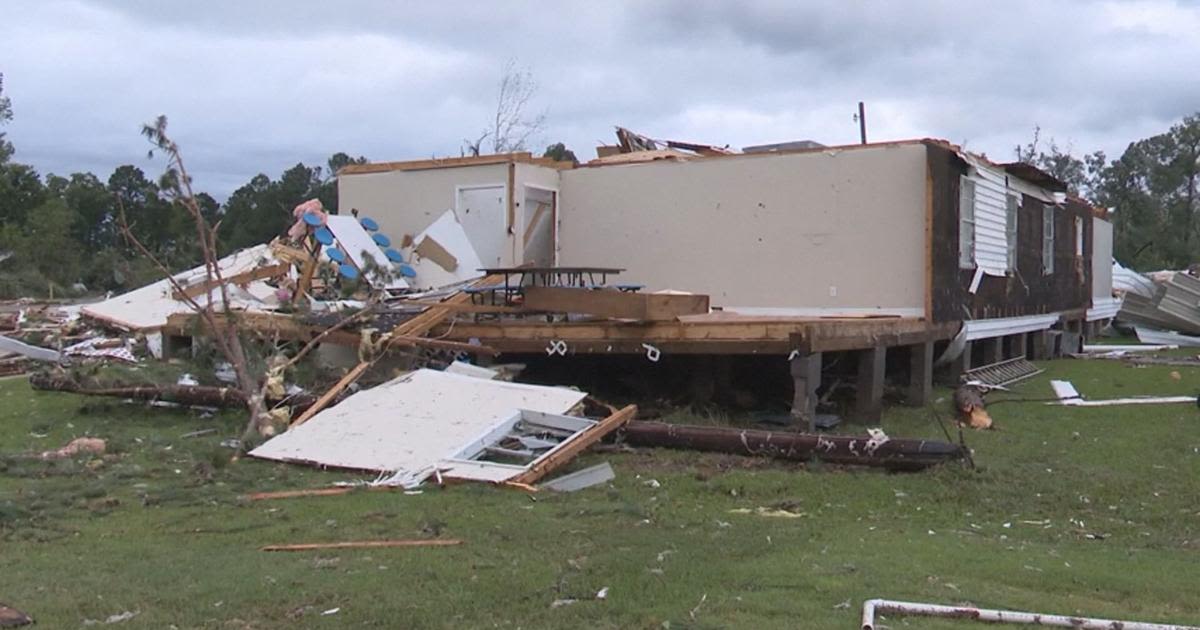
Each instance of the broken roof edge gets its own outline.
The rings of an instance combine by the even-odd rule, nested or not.
[[[506,153],[472,156],[395,161],[347,165],[338,170],[337,176],[348,175],[367,174],[397,171],[411,171],[514,163],[531,164],[561,170],[574,168],[574,163],[567,161],[557,161],[550,158],[535,157],[529,152],[512,152]]]

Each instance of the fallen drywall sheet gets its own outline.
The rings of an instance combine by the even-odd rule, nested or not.
[[[0,353],[11,353],[20,355],[31,359],[43,361],[60,361],[60,353],[54,350],[31,345],[4,336],[0,336]]]
[[[389,261],[384,252],[362,226],[357,218],[352,216],[328,215],[326,225],[337,241],[339,245],[360,272],[365,272],[369,265],[368,259],[372,261],[374,266],[384,270],[393,270],[395,266]],[[408,287],[408,283],[397,275],[384,283],[382,289],[402,289]]]
[[[89,305],[80,310],[82,314],[131,330],[154,330],[166,325],[169,315],[193,312],[188,303],[172,298],[173,288],[168,280],[164,279],[105,301]],[[243,288],[235,285],[228,286],[229,297],[237,309],[266,311],[272,310],[279,305],[273,289],[263,281],[252,281]],[[266,244],[236,252],[219,260],[222,276],[231,276],[251,270],[261,265],[277,262]],[[206,280],[206,271],[203,265],[174,276],[183,287]],[[194,297],[197,303],[203,306],[209,297],[205,294]],[[214,289],[213,295],[219,309],[219,289]]]
[[[1098,400],[1085,400],[1069,381],[1052,380],[1050,384],[1059,401],[1046,404],[1057,405],[1087,407],[1144,404],[1176,404],[1187,403],[1194,404],[1198,401],[1196,396],[1140,397]]]
[[[447,211],[413,239],[413,246],[410,251],[411,265],[416,274],[410,283],[414,288],[428,289],[462,283],[482,276],[480,269],[483,265],[465,230],[452,209]],[[442,256],[443,252],[451,258]]]
[[[553,414],[565,413],[584,399],[586,393],[562,388],[510,383],[423,369],[356,394],[258,447],[249,455],[264,459],[397,474],[391,478],[402,484],[418,483],[433,472],[442,460],[455,456],[468,445],[493,431],[498,424],[506,422],[520,409]]]

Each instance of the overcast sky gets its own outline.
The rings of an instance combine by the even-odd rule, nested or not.
[[[203,2],[47,0],[6,4],[0,24],[0,70],[16,116],[6,129],[19,159],[45,172],[92,171],[105,179],[115,166],[131,162],[156,175],[162,164],[148,159],[139,124],[165,113],[200,188],[223,197],[261,171],[274,177],[298,161],[317,165],[338,150],[380,161],[458,155],[464,138],[479,135],[494,108],[498,79],[510,57],[529,69],[541,85],[533,109],[546,112],[546,126],[534,149],[562,140],[586,161],[618,124],[653,137],[740,146],[800,139],[836,144],[857,142],[856,102],[866,100],[871,141],[938,136],[1006,160],[1035,127],[1081,153],[1103,148],[1113,158],[1131,141],[1163,131],[1183,116],[1200,110],[1200,7],[1193,3],[920,1],[857,3],[712,1],[456,2],[207,0]]]

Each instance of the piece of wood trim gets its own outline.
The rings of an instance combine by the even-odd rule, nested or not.
[[[581,432],[578,436],[571,440],[564,446],[552,452],[525,472],[509,480],[510,483],[532,485],[548,474],[575,458],[579,454],[609,434],[634,418],[637,412],[637,405],[629,405]]]
[[[314,239],[313,246],[308,258],[303,265],[301,276],[296,286],[292,300],[292,304],[298,304],[300,299],[304,296],[310,293],[313,279],[318,265],[319,256],[321,251],[321,244]]]
[[[338,175],[346,175],[365,174],[400,171],[425,170],[443,168],[501,164],[519,161],[524,162],[532,162],[533,158],[530,152],[514,152],[490,155],[471,156],[452,158],[438,158],[404,161],[397,161],[347,165],[338,171]]]
[[[515,183],[515,172],[516,168],[515,163],[508,163],[507,178],[507,231],[509,235],[514,235],[517,231],[515,209],[515,200],[516,196]]]
[[[926,146],[925,175],[925,219],[924,242],[924,319],[931,323],[933,319],[933,276],[934,272],[933,251],[933,237],[934,205],[933,200],[934,190],[933,173],[930,161],[932,157],[932,151]]]
[[[354,487],[333,487],[331,488],[323,488],[265,492],[253,493],[245,496],[246,500],[254,501],[295,498],[317,496],[332,496],[348,494],[356,490]]]
[[[285,544],[267,545],[260,548],[261,551],[275,552],[280,551],[304,551],[330,549],[370,548],[411,547],[430,547],[453,546],[464,544],[462,540],[454,539],[420,539],[416,540],[376,540],[321,543]]]
[[[185,287],[182,292],[177,290],[172,292],[173,299],[182,300],[195,297],[206,293],[211,289],[215,289],[223,285],[244,285],[252,281],[279,276],[287,273],[291,264],[284,262],[259,267],[243,272],[225,277],[221,280],[214,279],[205,281],[197,284]]]

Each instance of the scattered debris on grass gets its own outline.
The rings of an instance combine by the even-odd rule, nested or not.
[[[0,603],[0,628],[7,628],[24,626],[34,623],[33,618],[26,613],[4,604]]]

